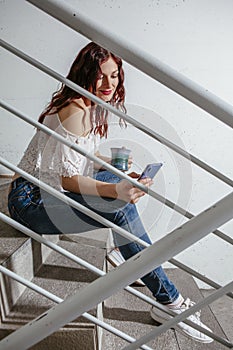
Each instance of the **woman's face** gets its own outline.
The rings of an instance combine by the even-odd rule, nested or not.
[[[107,61],[100,65],[101,73],[101,75],[97,78],[96,89],[96,96],[107,102],[111,100],[115,92],[118,85],[119,80],[118,76],[119,70],[118,72],[118,67],[115,61],[110,57]]]

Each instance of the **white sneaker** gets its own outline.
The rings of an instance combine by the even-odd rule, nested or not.
[[[113,267],[116,267],[124,263],[125,261],[125,260],[119,250],[115,248],[108,254],[107,253],[106,259],[110,262]],[[136,286],[145,286],[145,284],[139,279],[132,283]]]
[[[202,343],[210,343],[214,340],[213,339],[204,334],[188,325],[182,322],[180,322],[174,327],[180,330],[187,336],[193,339]],[[160,323],[162,323],[167,320],[168,320],[172,317],[161,310],[157,308],[153,307],[152,308],[150,313],[152,318]],[[169,311],[170,310],[178,314],[182,313],[195,304],[195,303],[191,301],[188,297],[182,304],[182,305],[176,308],[171,308],[167,307]],[[189,316],[187,319],[202,327],[211,332],[212,332],[208,327],[201,322],[200,317],[201,312],[199,311],[194,314]]]

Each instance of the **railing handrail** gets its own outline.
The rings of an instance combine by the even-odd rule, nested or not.
[[[7,167],[13,171],[17,172],[24,177],[30,181],[43,188],[45,190],[52,189],[47,185],[37,179],[26,173],[19,168],[0,157],[0,163]],[[194,270],[185,265],[173,258],[169,260],[173,265],[177,266],[208,284],[213,287],[217,289],[223,287],[219,285],[213,281],[201,275]],[[70,205],[79,210],[82,209],[85,214],[90,216],[90,210],[88,210],[82,205],[76,202],[71,199],[68,199]],[[92,217],[93,218],[98,218],[99,222],[106,225],[111,223],[98,216]],[[129,232],[124,230],[124,234],[126,238],[131,239],[136,237],[132,236]],[[149,244],[139,239],[138,238],[138,243],[145,247],[149,247]],[[60,199],[67,202],[67,198],[62,196],[60,193],[56,191]],[[232,293],[228,293],[229,297],[233,298]],[[119,228],[118,226],[114,228],[112,225],[116,232]],[[90,266],[82,265],[90,269]],[[53,188],[51,194],[55,193]],[[93,273],[97,271],[91,270]]]
[[[95,273],[101,277],[106,275],[105,272],[95,267],[89,263],[73,254],[61,247],[39,235],[21,224],[10,218],[6,215],[0,212],[0,220],[10,225],[21,232],[42,244],[59,253],[74,262],[82,266]],[[128,292],[144,301],[153,306],[172,316],[176,315],[172,310],[168,309],[153,299],[137,290],[129,286],[123,288]],[[183,321],[196,329],[196,324],[188,320]]]
[[[111,165],[90,153],[87,152],[76,144],[66,139],[57,133],[46,126],[38,122],[31,119],[21,112],[20,112],[8,104],[0,100],[0,106],[1,106],[17,116],[26,122],[34,126],[54,138],[76,151],[87,157],[102,166],[109,170],[113,173],[122,178],[125,179],[133,184],[133,186],[137,187],[141,189],[157,200],[163,203],[169,207],[173,209],[184,216],[190,219],[194,217],[194,215],[190,213],[176,204],[147,187],[141,184],[123,172],[120,171]],[[219,230],[216,230],[212,233],[231,244],[233,244],[233,239]],[[5,161],[1,158],[3,163]],[[14,170],[12,171],[16,171],[15,167]]]
[[[204,282],[215,289],[218,289],[222,287],[222,286],[212,280],[204,275],[203,275],[184,264],[176,259],[173,258],[169,260],[170,263],[191,275]],[[225,294],[232,299],[233,299],[233,293],[231,292]]]
[[[208,305],[227,293],[233,288],[233,282],[231,282],[226,285],[220,289],[214,292],[210,295],[203,299],[187,310],[179,314],[172,319],[167,321],[161,325],[157,327],[147,334],[136,341],[136,342],[129,345],[123,348],[123,350],[133,350],[138,349],[141,343],[145,343],[153,339],[162,333],[173,327],[173,326],[182,321],[187,317],[193,314],[204,306]],[[224,345],[228,347],[229,348],[233,348],[233,344],[229,341],[225,339]],[[211,332],[208,332],[208,334],[211,338]]]
[[[111,32],[112,29],[104,30],[103,26],[92,20],[69,5],[65,1],[51,0],[44,1],[32,0],[25,0],[69,27],[102,46],[117,54],[123,59],[130,64],[151,77],[206,111],[231,127],[233,127],[233,110],[231,105],[198,84],[194,82],[162,62],[132,43],[128,41],[117,33]]]
[[[15,280],[20,283],[43,296],[55,302],[56,303],[60,303],[64,301],[63,299],[59,297],[39,286],[32,282],[27,280],[8,269],[0,265],[0,272]],[[120,337],[125,340],[132,343],[132,342],[136,341],[136,339],[132,337],[118,329],[90,314],[86,312],[81,315],[93,323],[110,332],[115,335]],[[143,344],[140,348],[146,350],[154,350],[148,346]]]
[[[117,109],[81,87],[50,68],[21,51],[4,41],[5,40],[0,39],[1,46],[15,55],[19,57],[52,77],[68,86],[82,95],[123,119],[145,133],[149,136],[176,152],[185,158],[191,161],[195,164],[227,184],[233,188],[233,180],[199,159],[190,153],[186,151],[181,148],[157,133],[150,128],[141,123],[130,116]]]
[[[106,37],[108,44],[108,48],[113,47],[112,51],[119,50],[118,53],[122,52],[121,57],[132,64],[131,61],[130,55],[134,54],[133,65],[173,90],[197,105],[217,118],[229,126],[233,127],[233,111],[231,106],[220,99],[216,96],[208,92],[203,90],[203,88],[189,80],[160,62],[149,55],[146,56],[136,51],[136,47],[128,47],[116,42],[110,37]],[[232,217],[232,210],[227,205],[233,206],[233,192],[217,203],[206,211],[198,215],[192,220],[186,223],[181,227],[175,230],[166,237],[162,238],[159,242],[156,242],[155,253],[158,243],[163,248],[168,248],[168,244],[171,240],[175,243],[174,239],[171,235],[172,233],[177,236],[177,245],[168,253],[161,249],[163,252],[156,261],[163,260],[169,254],[175,255],[174,253],[178,245],[181,251],[185,249],[184,246],[188,247],[192,244],[191,241],[195,242],[201,238],[197,237],[204,237],[207,233],[210,227],[215,227],[213,223],[209,224],[206,220],[207,215],[210,219],[208,211],[215,212],[218,218],[211,218],[215,224],[215,226],[219,219],[223,224]],[[233,281],[226,286],[220,288],[210,296],[206,298],[180,315],[176,316],[171,320],[167,322],[154,331],[125,348],[126,349],[136,349],[140,345],[144,349],[151,349],[146,346],[144,348],[141,342],[145,340],[149,340],[156,335],[158,335],[179,322],[183,320],[201,307],[217,299],[222,295],[230,291],[233,285]],[[233,185],[233,181],[228,178],[216,170],[210,167],[203,162],[188,153],[156,133],[147,128],[140,123],[136,125],[134,119],[124,114],[123,119],[134,125],[139,129],[145,132],[150,136],[163,143],[183,156],[189,159],[226,183],[231,186]],[[71,9],[64,5],[62,10],[61,1],[58,6],[57,1],[52,0],[48,0],[46,6],[50,11],[50,15],[57,18],[77,31],[77,23],[81,20],[81,29],[78,31],[82,31],[83,26],[86,27],[86,33],[90,33],[92,40],[97,41],[93,37],[93,26],[88,25],[85,18],[82,16],[71,24],[69,20],[71,20]],[[144,270],[149,268],[150,263],[145,256],[145,250],[125,263],[128,268],[126,275],[121,282],[115,277],[114,283],[104,292],[102,284],[102,292],[100,297],[100,301],[103,301],[106,297],[111,295],[113,286],[117,288],[126,282],[129,278],[135,280],[139,270],[136,271],[137,257],[145,260],[141,263],[142,267],[138,264],[138,268],[141,268],[141,275],[145,274]],[[80,316],[81,309],[88,306],[84,303],[89,299],[88,304],[89,302],[88,309],[90,307],[90,303],[96,302],[98,296],[92,300],[93,292],[90,285],[82,291],[71,299],[78,303],[79,300],[83,300],[83,302],[76,313],[75,317]],[[57,322],[56,316],[63,308],[63,306],[60,310],[59,305],[44,315],[45,319],[49,319],[51,325],[54,321],[56,328],[59,322],[63,323],[66,318],[72,314],[72,310],[70,308],[65,315],[63,309],[62,316]],[[28,325],[14,333],[18,333],[4,339],[1,343],[6,343],[6,350],[10,346],[9,341],[14,343],[15,339],[18,346],[20,341],[24,342],[24,338],[20,338],[26,331]],[[158,194],[135,181],[127,177],[127,180],[134,184],[137,187],[142,189],[153,197],[159,200],[158,197],[163,198]],[[231,343],[205,330],[200,326],[196,326],[196,328],[215,339],[221,343],[229,347],[233,346]],[[117,174],[116,169],[104,162],[95,157],[97,159],[92,159],[92,155],[86,153],[85,156],[108,168],[107,166],[109,166],[109,170],[123,178],[122,173]],[[35,322],[30,323],[30,329],[34,334],[33,343],[29,344],[31,345],[35,344],[35,330],[42,329],[43,325],[39,318],[37,321],[37,327],[35,327]],[[108,279],[111,280],[111,275],[110,277],[104,274],[102,282],[96,281],[92,283],[97,286],[101,283],[108,285]],[[197,223],[197,231],[195,233],[195,239],[190,237],[191,228],[194,222]],[[116,276],[120,277],[122,269],[122,276],[124,276],[124,266],[120,266],[118,273],[116,270]],[[40,6],[36,0],[27,0],[30,2],[44,10],[43,5]],[[102,29],[101,32],[95,29],[97,36],[101,33],[102,37],[99,42],[100,44],[104,37]],[[55,9],[59,14],[61,9],[63,15],[61,18],[54,13]],[[174,205],[175,204],[165,198],[168,206]],[[179,235],[178,229],[184,231],[185,236]],[[64,82],[68,79],[62,77],[63,81],[68,87],[70,83]],[[37,340],[42,340],[45,336],[38,335]],[[148,251],[152,252],[154,245],[148,247]],[[28,343],[32,338],[29,335],[25,341]],[[183,216],[184,209],[178,207],[178,213],[180,209]],[[67,300],[63,303],[70,306],[70,302]],[[51,333],[51,327],[47,334],[51,334],[55,329],[54,327]],[[185,244],[180,242],[181,238],[185,239]],[[132,235],[133,240],[141,241]],[[73,144],[69,144],[70,148],[74,149]],[[187,217],[194,217],[189,212]],[[87,92],[83,91],[82,95],[86,96]],[[75,150],[82,154],[83,154],[81,150]],[[224,237],[224,234],[220,232],[220,236]],[[103,103],[96,102],[104,107]],[[200,218],[200,227],[198,225],[198,221]],[[135,265],[131,268],[131,262]],[[117,113],[113,110],[111,111],[117,115]],[[90,295],[83,295],[84,292],[88,294]],[[186,320],[185,322],[189,324],[190,322]],[[43,188],[40,182],[39,186]],[[199,230],[202,226],[202,232]],[[130,267],[132,273],[129,273]],[[93,96],[89,99],[93,100]],[[158,265],[162,265],[160,261]],[[46,333],[45,328],[43,333]],[[129,233],[127,231],[127,238]],[[174,210],[177,206],[173,207]],[[163,242],[165,243],[163,247]]]
[[[149,244],[117,225],[110,221],[104,218],[100,215],[88,208],[76,201],[66,196],[65,194],[58,190],[53,189],[52,187],[40,180],[39,180],[26,172],[7,161],[0,156],[0,163],[15,172],[19,174],[26,179],[50,194],[83,213],[100,223],[107,227],[113,229],[117,233],[124,237],[141,245],[146,247],[150,245]]]
[[[84,288],[78,293],[48,311],[42,316],[19,329],[10,336],[1,340],[8,350],[13,345],[23,345],[25,348],[36,343],[88,310],[104,300],[113,294],[118,290],[128,285],[138,278],[146,274],[154,268],[160,265],[204,237],[215,228],[223,224],[232,218],[233,214],[233,192],[219,201],[197,216],[147,248],[134,256],[116,269],[111,271]],[[174,317],[174,322],[179,321],[188,316],[201,305],[204,306],[205,302],[203,300],[188,310]],[[227,292],[231,290],[232,281],[230,284],[214,292],[215,295],[220,295],[223,290]],[[201,331],[215,339],[219,337],[204,329]],[[231,343],[225,340],[224,345],[232,347]],[[98,293],[94,292],[98,289]],[[24,230],[29,230],[25,227]],[[30,327],[30,332],[27,331]],[[191,322],[186,320],[187,323]]]

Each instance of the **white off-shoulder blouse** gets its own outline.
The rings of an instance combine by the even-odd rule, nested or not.
[[[61,176],[66,177],[71,177],[75,175],[93,176],[93,161],[91,161],[86,157],[48,135],[42,131],[38,130],[32,139],[27,148],[21,161],[19,162],[18,167],[27,172],[31,175],[41,180],[56,189],[63,191],[61,184]],[[46,116],[43,123],[45,125],[56,132],[67,140],[75,143],[89,153],[93,154],[97,151],[99,143],[99,138],[93,134],[84,137],[80,137],[70,132],[64,128],[57,114]]]

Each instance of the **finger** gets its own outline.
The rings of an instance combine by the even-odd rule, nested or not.
[[[132,172],[128,174],[127,175],[133,178],[137,178],[141,175],[135,172]]]
[[[139,201],[140,197],[141,197],[145,195],[146,194],[145,192],[140,190],[141,189],[134,188],[133,190],[132,188],[131,195],[131,199],[134,199],[132,200],[138,199]]]
[[[146,186],[149,186],[153,184],[153,182],[151,178],[148,177],[140,180],[139,181],[140,183]]]

